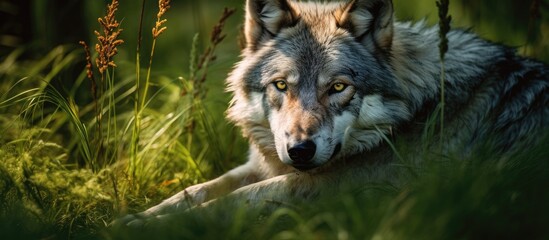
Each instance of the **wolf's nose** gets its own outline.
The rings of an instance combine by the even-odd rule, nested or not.
[[[316,150],[316,144],[312,141],[308,140],[308,141],[303,142],[296,145],[288,149],[288,153],[290,158],[294,161],[294,165],[297,166],[306,166],[310,165],[309,161],[314,157]]]

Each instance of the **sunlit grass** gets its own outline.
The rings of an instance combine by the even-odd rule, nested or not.
[[[116,62],[117,69],[107,66],[101,77],[99,93],[95,99],[84,71],[66,80],[68,69],[84,69],[82,49],[71,46],[58,46],[35,61],[23,60],[27,49],[20,48],[3,58],[0,68],[0,232],[8,238],[37,239],[70,239],[74,238],[137,239],[165,238],[208,239],[395,239],[543,238],[549,236],[545,226],[549,219],[549,192],[549,163],[539,159],[549,159],[548,140],[544,140],[538,147],[505,159],[494,158],[488,151],[468,159],[441,159],[428,153],[427,145],[421,155],[429,164],[420,170],[408,161],[413,153],[395,141],[390,147],[400,155],[398,165],[409,169],[411,177],[408,185],[399,188],[385,183],[365,185],[362,189],[341,192],[341,196],[281,207],[271,214],[242,207],[238,209],[217,209],[185,213],[177,222],[162,227],[163,232],[108,229],[106,225],[118,216],[144,210],[187,186],[207,180],[244,160],[245,146],[238,137],[238,130],[224,125],[221,117],[225,107],[211,101],[224,98],[210,94],[223,88],[222,79],[216,79],[220,67],[215,65],[218,50],[226,51],[220,42],[225,37],[220,31],[230,13],[225,11],[212,36],[188,35],[189,46],[169,46],[189,49],[190,56],[182,56],[188,64],[186,75],[175,77],[164,71],[156,71],[152,64],[155,47],[150,48],[149,65],[142,68],[139,53],[134,63],[122,59]],[[438,116],[432,116],[424,134],[425,142],[434,137]],[[139,20],[125,18],[125,23]],[[158,42],[160,47],[164,36],[160,36]],[[119,45],[131,49],[136,47]]]
[[[424,168],[410,170],[423,173],[412,177],[407,185],[400,187],[395,187],[385,183],[372,184],[350,191],[343,190],[336,198],[330,196],[309,202],[296,203],[292,206],[283,206],[271,213],[265,214],[257,209],[248,209],[244,203],[239,209],[226,208],[221,204],[212,209],[205,210],[199,209],[181,215],[177,220],[162,226],[152,226],[147,230],[110,230],[115,239],[148,239],[152,237],[166,239],[368,239],[544,239],[549,233],[545,226],[549,218],[549,210],[546,206],[549,196],[546,190],[549,186],[549,162],[541,159],[549,159],[549,151],[543,146],[549,143],[549,138],[545,137],[541,144],[527,152],[519,153],[507,159],[501,159],[487,150],[467,159],[439,158],[434,155],[424,161],[429,162]],[[402,161],[395,164],[408,165],[407,160],[417,157],[404,153]]]
[[[211,176],[210,167],[219,165],[210,163],[211,153],[207,153],[214,145],[218,149],[211,152],[222,152],[222,145],[203,144],[218,135],[201,101],[205,96],[205,86],[199,86],[192,90],[182,84],[181,80],[151,73],[149,65],[146,84],[151,86],[151,94],[145,94],[132,100],[131,96],[140,88],[131,85],[137,81],[123,72],[131,65],[122,61],[115,64],[123,69],[116,72],[111,58],[101,61],[97,89],[86,88],[87,84],[83,80],[87,73],[81,74],[70,89],[56,85],[56,80],[83,52],[79,49],[67,52],[67,47],[59,47],[33,64],[21,65],[17,61],[24,50],[15,50],[2,64],[5,73],[17,69],[21,74],[30,73],[34,77],[20,79],[7,86],[0,96],[0,108],[2,127],[0,157],[0,185],[3,205],[0,214],[3,226],[19,226],[14,229],[4,229],[3,233],[13,236],[39,238],[70,238],[74,236],[91,236],[119,215],[144,209],[182,188],[202,181]],[[214,51],[210,48],[202,58],[197,46],[193,58],[203,61],[193,74],[202,77],[197,80],[193,77],[190,81],[205,81],[207,62],[214,61]],[[136,119],[128,103],[128,99],[139,103],[139,135],[134,142],[132,130]],[[127,167],[131,161],[130,151],[135,143],[136,157],[141,160],[138,171],[130,172]],[[82,104],[75,101],[76,94],[88,94],[90,102]],[[185,91],[190,92],[191,102],[181,95]],[[19,74],[10,73],[5,80],[15,79]],[[195,125],[194,130],[188,131],[191,121]],[[196,74],[203,69],[203,75]]]

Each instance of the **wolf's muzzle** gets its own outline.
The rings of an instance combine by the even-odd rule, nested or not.
[[[288,155],[293,161],[291,165],[301,171],[308,170],[317,166],[309,160],[312,160],[316,152],[316,145],[313,141],[309,140],[300,143],[288,148]]]

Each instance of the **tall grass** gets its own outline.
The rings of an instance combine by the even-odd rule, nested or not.
[[[446,36],[450,29],[451,16],[448,15],[449,4],[449,0],[441,0],[436,2],[438,10],[439,20],[439,35],[440,41],[439,45],[440,69],[440,101],[439,105],[440,111],[440,131],[441,143],[444,136],[444,122],[445,100],[445,74],[445,55],[448,50],[448,40],[447,36]]]
[[[9,236],[18,236],[28,238],[39,238],[57,236],[69,236],[83,226],[89,226],[88,234],[93,232],[97,223],[105,220],[105,214],[112,211],[108,209],[110,198],[108,189],[104,189],[108,170],[94,171],[97,167],[93,158],[87,127],[81,119],[80,112],[72,97],[67,97],[48,81],[54,79],[61,70],[56,68],[67,68],[74,61],[74,57],[81,55],[80,49],[67,53],[66,48],[51,54],[54,60],[42,64],[40,69],[34,69],[38,75],[45,76],[19,79],[2,97],[1,116],[0,155],[2,160],[0,164],[0,196],[2,204],[0,213],[2,232]],[[64,146],[56,143],[64,126],[68,126],[76,137],[83,162],[82,167],[78,161],[68,161],[70,145]],[[22,68],[15,62],[12,68]],[[21,92],[17,89],[28,89]]]
[[[399,188],[383,183],[366,185],[362,188],[343,192],[337,197],[284,206],[269,215],[259,210],[221,208],[182,214],[178,222],[162,226],[162,231],[141,231],[108,229],[106,224],[124,213],[142,211],[185,187],[205,180],[228,167],[224,160],[233,158],[233,129],[217,129],[206,105],[209,98],[207,80],[216,69],[212,67],[217,58],[216,52],[225,37],[222,30],[233,10],[225,10],[208,39],[195,34],[190,49],[188,73],[180,77],[167,76],[153,70],[153,58],[157,41],[163,41],[160,35],[167,24],[159,12],[151,35],[139,32],[135,62],[114,59],[118,48],[134,48],[119,41],[121,24],[117,20],[144,22],[147,9],[143,0],[138,20],[115,16],[118,1],[111,1],[99,23],[98,46],[90,43],[94,51],[66,46],[57,47],[38,60],[29,63],[23,60],[26,49],[16,49],[0,63],[1,84],[0,90],[0,232],[8,238],[21,239],[163,239],[473,239],[514,238],[543,239],[549,236],[545,226],[549,219],[549,192],[549,162],[539,159],[549,159],[549,136],[538,146],[506,159],[498,159],[487,150],[465,160],[448,157],[441,162],[438,155],[425,154],[426,168],[418,170],[408,160],[418,156],[394,140],[390,147],[399,154],[398,164],[415,173],[408,185]],[[83,72],[71,79],[72,85],[57,84],[66,77],[65,70],[84,67]],[[141,67],[141,44],[151,42],[151,50],[146,68]],[[424,139],[431,139],[437,129],[426,128]],[[444,90],[444,65],[441,65],[441,90]],[[427,125],[436,126],[437,115]],[[86,59],[85,67],[77,59]],[[441,46],[441,63],[444,58]]]
[[[169,7],[169,1],[160,0],[156,23],[151,36],[153,40],[147,68],[141,70],[138,53],[136,65],[113,59],[122,45],[120,24],[117,20],[118,1],[114,0],[107,6],[106,15],[98,19],[100,30],[95,32],[97,39],[93,54],[85,41],[80,43],[84,48],[67,53],[66,47],[59,47],[27,69],[16,64],[23,50],[14,51],[1,65],[3,72],[18,68],[36,77],[21,79],[0,94],[0,120],[2,124],[0,139],[0,202],[0,226],[19,226],[13,229],[1,227],[8,236],[39,238],[66,238],[91,236],[117,216],[142,210],[181,189],[205,180],[212,165],[219,169],[219,163],[212,164],[212,153],[224,152],[221,144],[203,144],[219,135],[207,114],[202,102],[205,97],[208,66],[216,60],[215,50],[223,39],[222,29],[225,21],[235,11],[227,9],[212,34],[209,46],[202,51],[198,46],[199,37],[195,37],[194,50],[191,57],[194,61],[190,77],[172,78],[156,74],[152,70],[155,42],[166,29],[163,15]],[[73,68],[79,57],[85,58],[86,66],[69,90],[55,83],[63,77],[65,69]],[[133,66],[137,69],[135,76],[128,75],[126,69]],[[162,102],[161,107],[149,108],[150,103]],[[141,82],[140,71],[146,71],[145,81]],[[75,98],[91,100],[87,103],[77,102]],[[66,139],[65,134],[69,137],[66,146],[58,144]],[[128,98],[132,101],[135,108],[128,108]],[[79,96],[86,87],[88,97]],[[15,74],[7,76],[15,78]]]
[[[142,175],[143,167],[142,160],[139,155],[138,151],[141,128],[141,122],[142,112],[145,107],[145,103],[147,98],[150,82],[153,59],[157,39],[167,28],[162,25],[168,20],[161,19],[165,13],[170,7],[169,0],[159,0],[158,5],[157,21],[156,21],[155,26],[152,30],[152,44],[147,71],[147,74],[145,78],[145,82],[142,93],[140,93],[140,84],[141,86],[140,77],[140,55],[142,32],[141,33],[143,18],[143,14],[145,6],[145,0],[143,0],[142,8],[139,22],[140,21],[137,50],[136,55],[136,77],[135,84],[136,94],[135,92],[136,99],[134,103],[134,119],[130,154],[131,158],[129,166],[129,174],[132,179],[134,179],[138,176]]]
[[[366,185],[362,188],[349,191],[341,190],[337,197],[329,196],[310,202],[297,203],[293,206],[282,206],[272,213],[266,214],[257,209],[249,209],[244,205],[238,209],[226,208],[221,204],[212,209],[205,210],[196,210],[182,215],[171,223],[160,226],[152,226],[148,229],[110,232],[117,239],[148,239],[152,238],[171,239],[368,239],[543,239],[549,236],[546,226],[549,210],[546,203],[549,199],[549,195],[546,190],[549,185],[549,160],[549,152],[545,147],[549,142],[549,137],[545,136],[539,145],[526,152],[518,153],[507,159],[502,160],[488,150],[481,152],[467,160],[449,158],[444,161],[433,155],[424,160],[428,163],[422,171],[406,185],[398,189],[385,183]],[[411,152],[402,151],[405,165],[407,160],[417,157]]]

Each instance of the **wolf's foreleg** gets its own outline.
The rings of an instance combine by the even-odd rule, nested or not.
[[[138,227],[150,220],[154,221],[155,218],[161,219],[164,216],[183,212],[188,209],[203,203],[230,193],[236,189],[254,182],[258,181],[255,167],[250,163],[240,166],[213,180],[199,184],[191,186],[158,204],[140,213],[134,214],[130,214],[114,221],[111,225],[121,225],[134,226]]]
[[[320,197],[337,195],[343,192],[358,190],[366,188],[371,185],[377,183],[391,184],[393,186],[398,187],[402,185],[402,180],[407,177],[406,169],[392,163],[370,164],[365,161],[361,163],[339,167],[333,167],[333,171],[316,173],[314,172],[293,172],[277,176],[241,187],[223,197],[210,200],[193,208],[193,210],[214,208],[219,206],[219,209],[236,209],[244,207],[247,209],[264,210],[268,212],[283,206],[293,206],[297,203],[314,201]],[[172,219],[176,219],[176,216],[165,215],[160,217],[159,222],[167,222]]]

